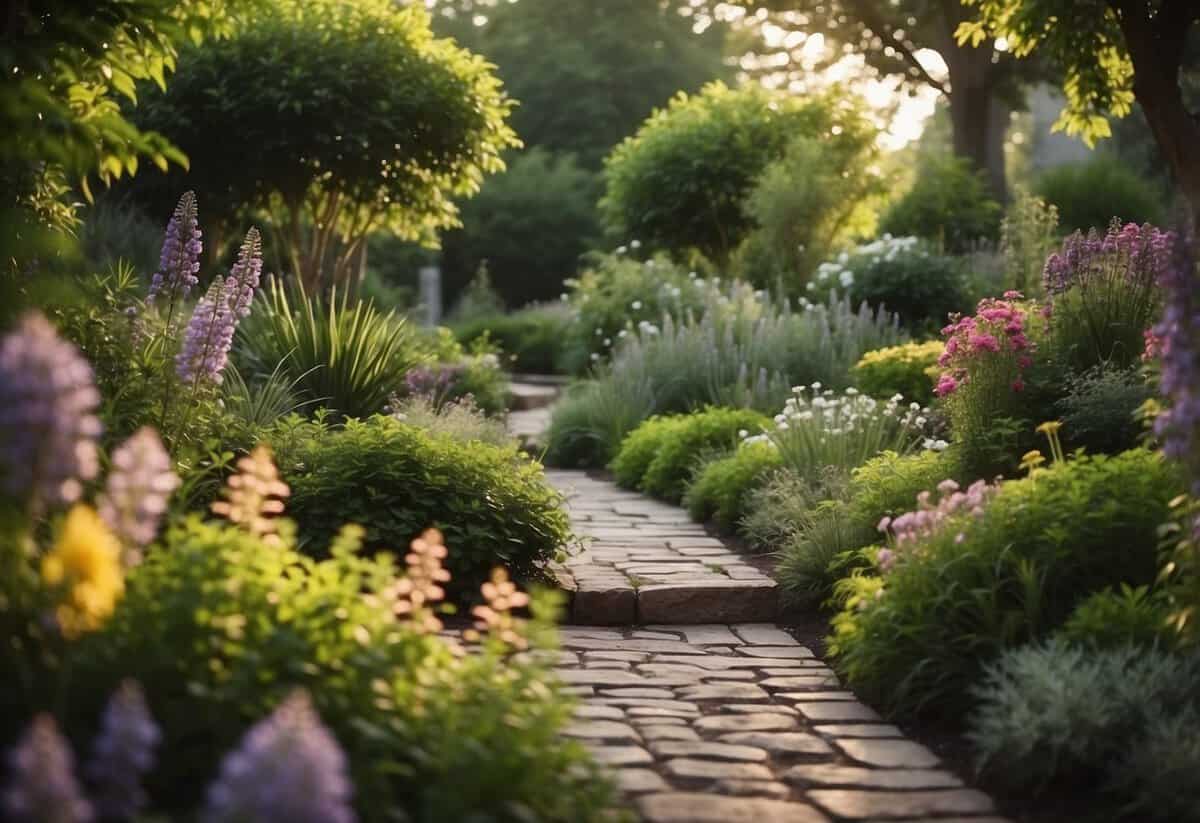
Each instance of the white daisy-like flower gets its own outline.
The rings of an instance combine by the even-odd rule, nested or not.
[[[631,303],[631,308],[636,311],[642,309],[643,305],[642,301],[636,300]]]

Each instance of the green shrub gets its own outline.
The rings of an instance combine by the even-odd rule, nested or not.
[[[1115,453],[1135,446],[1145,429],[1137,413],[1142,404],[1153,395],[1153,388],[1137,369],[1124,369],[1099,367],[1067,379],[1066,394],[1056,402],[1055,407],[1063,423],[1063,440],[1071,447],[1081,447],[1090,452]]]
[[[391,415],[406,425],[415,427],[438,437],[443,437],[466,443],[476,441],[502,447],[512,445],[514,441],[503,419],[485,416],[470,397],[438,405],[426,396],[414,396],[395,401],[389,408]]]
[[[786,401],[793,383],[819,381],[838,388],[847,385],[850,369],[864,351],[897,342],[901,335],[890,315],[863,307],[854,312],[844,300],[793,313],[787,306],[737,283],[726,290],[709,294],[703,315],[678,322],[668,318],[659,326],[645,325],[627,339],[610,365],[597,369],[595,381],[576,391],[556,407],[551,421],[548,460],[560,465],[567,455],[581,463],[600,466],[611,460],[625,435],[652,414],[690,411],[708,405],[752,408],[762,412],[774,412]]]
[[[922,343],[908,343],[866,352],[853,369],[852,376],[856,386],[867,395],[877,398],[886,398],[899,394],[922,405],[926,405],[933,401],[933,378],[931,370],[936,374],[937,362],[945,347],[940,341],[932,340]]]
[[[632,477],[648,455],[650,459],[634,482],[635,487],[654,496],[675,502],[682,498],[687,482],[698,459],[705,455],[728,453],[737,447],[740,432],[759,432],[771,422],[768,417],[752,410],[742,409],[711,408],[693,414],[670,418],[660,418],[634,430],[623,444],[612,466],[619,479]],[[637,437],[645,425],[651,426],[650,432]],[[626,444],[630,444],[631,454],[623,460]]]
[[[822,139],[831,155],[854,154],[871,128],[858,101],[843,92],[806,96],[772,91],[754,83],[732,89],[717,81],[693,95],[679,94],[664,108],[653,113],[635,134],[614,148],[605,164],[606,192],[600,204],[603,217],[616,236],[640,239],[652,248],[681,252],[697,250],[710,259],[724,262],[755,224],[744,203],[756,180],[772,162],[781,159],[797,135]]]
[[[684,428],[686,415],[654,416],[639,425],[621,442],[620,448],[609,467],[612,471],[617,484],[626,488],[634,489],[638,487],[666,438]]]
[[[847,504],[839,500],[826,500],[808,510],[789,537],[780,548],[776,574],[783,596],[787,602],[807,608],[817,608],[828,601],[837,582],[855,569],[867,565],[858,550],[878,542],[880,536],[875,527],[856,515]]]
[[[1195,744],[1200,717],[1200,655],[1179,656],[1137,646],[1098,650],[1051,642],[1009,652],[990,668],[972,696],[979,702],[967,732],[980,766],[995,783],[1026,796],[1055,786],[1098,794],[1107,820],[1200,821],[1200,807],[1191,777],[1167,783],[1162,775],[1177,776],[1200,765]],[[1179,762],[1159,757],[1165,754],[1180,756]]]
[[[241,530],[191,519],[171,529],[162,544],[128,577],[126,594],[102,631],[83,639],[72,664],[71,730],[90,729],[102,701],[124,677],[134,677],[144,686],[153,716],[165,733],[164,752],[151,777],[150,794],[175,810],[188,809],[215,773],[222,754],[295,687],[304,687],[348,757],[358,814],[365,821],[393,820],[397,814],[412,821],[478,820],[596,820],[609,798],[603,780],[589,767],[581,747],[560,737],[571,711],[541,664],[510,655],[511,648],[489,641],[477,652],[459,656],[437,635],[422,632],[395,610],[400,589],[392,557],[362,558],[353,532],[340,537],[330,559],[317,562],[295,551],[286,537],[282,545],[267,545]],[[545,642],[549,603],[539,602],[532,634],[539,647]]]
[[[1090,596],[1079,605],[1064,624],[1060,634],[1066,641],[1104,648],[1113,648],[1129,644],[1170,648],[1175,642],[1174,632],[1167,626],[1171,605],[1164,592],[1144,586],[1131,587],[1122,583],[1118,590],[1107,589]]]
[[[1055,206],[1019,188],[1006,211],[1002,224],[1000,248],[1005,264],[1004,288],[1019,291],[1029,298],[1038,298],[1043,292],[1042,277],[1046,260],[1057,244],[1058,211]]]
[[[981,174],[973,169],[967,160],[951,155],[926,157],[918,168],[914,185],[886,211],[881,220],[880,230],[899,236],[911,235],[934,241],[951,253],[965,252],[982,240],[994,240],[998,237],[1002,212],[1001,206],[992,198]]]
[[[346,293],[326,299],[272,279],[237,330],[236,354],[245,374],[270,374],[280,362],[303,393],[303,397],[348,417],[363,417],[382,411],[391,393],[402,386],[404,373],[419,361],[419,344],[403,317],[377,310],[370,304],[350,300]]]
[[[701,468],[686,490],[683,501],[693,519],[703,522],[711,519],[724,531],[732,531],[744,516],[749,493],[767,480],[772,472],[782,465],[777,450],[765,443],[755,443],[741,446],[730,455],[713,460]]]
[[[1181,484],[1175,470],[1157,454],[1137,449],[1115,457],[1093,456],[1060,463],[1031,477],[1004,483],[979,516],[961,515],[915,546],[906,546],[899,561],[882,581],[861,573],[838,584],[847,605],[835,619],[831,649],[849,684],[867,698],[900,715],[930,710],[949,720],[966,708],[965,688],[977,678],[982,667],[1006,650],[1057,630],[1083,598],[1110,585],[1148,583],[1155,578],[1157,533]]]
[[[867,461],[852,472],[846,495],[852,511],[860,522],[874,527],[885,516],[894,516],[915,509],[918,494],[924,491],[933,491],[940,482],[946,479],[963,480],[963,473],[956,450],[952,447],[943,451],[924,450],[905,455],[894,452],[885,452]]]
[[[559,360],[564,338],[568,331],[569,317],[566,309],[554,304],[527,308],[508,314],[494,314],[456,325],[454,331],[459,341],[468,348],[475,340],[485,337],[502,350],[506,364],[514,371],[532,374],[553,374],[560,370]]]
[[[1159,224],[1163,217],[1163,195],[1154,185],[1110,157],[1100,156],[1086,163],[1062,165],[1047,170],[1034,182],[1034,193],[1057,208],[1060,228],[1064,233],[1078,230],[1085,232],[1092,228],[1103,230],[1114,217],[1126,222]]]
[[[345,521],[364,525],[368,549],[400,551],[426,527],[440,528],[455,551],[448,564],[457,593],[478,588],[494,566],[504,565],[519,579],[539,579],[544,563],[568,546],[571,538],[560,495],[546,483],[540,466],[520,454],[515,448],[441,438],[388,417],[376,416],[364,421],[350,420],[337,430],[323,421],[304,422],[294,417],[282,422],[270,435],[284,480],[292,487],[289,509],[300,526],[305,550],[321,551]]]

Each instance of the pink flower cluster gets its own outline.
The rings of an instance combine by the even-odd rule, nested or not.
[[[895,518],[885,517],[878,523],[877,530],[892,537],[892,546],[880,550],[877,555],[877,562],[882,572],[887,572],[895,565],[898,551],[937,533],[948,519],[955,515],[967,513],[975,517],[981,516],[986,503],[999,489],[999,483],[991,484],[984,480],[979,480],[970,485],[965,492],[961,490],[959,484],[950,478],[938,483],[939,501],[934,505],[931,493],[927,491],[921,492],[917,498],[918,509],[900,515]],[[961,542],[965,536],[961,531],[956,537],[956,542]]]
[[[962,385],[969,382],[972,364],[981,358],[994,355],[1007,356],[1016,355],[1017,374],[1011,385],[1014,391],[1023,391],[1024,385],[1020,375],[1033,363],[1028,353],[1035,347],[1026,335],[1025,310],[1015,302],[1023,298],[1020,292],[1007,291],[1002,299],[986,298],[978,303],[975,315],[953,318],[953,322],[941,330],[946,340],[945,349],[937,364],[944,369],[934,391],[940,398],[952,394]]]

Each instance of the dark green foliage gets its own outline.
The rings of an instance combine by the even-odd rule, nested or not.
[[[632,432],[623,443],[612,466],[619,482],[630,484],[651,495],[673,502],[681,500],[696,463],[700,458],[725,454],[737,448],[740,432],[759,433],[770,425],[770,419],[761,413],[747,409],[711,408],[688,415],[653,419]]]
[[[519,579],[541,579],[543,564],[570,546],[571,536],[560,495],[545,482],[541,467],[512,448],[476,442],[466,443],[432,435],[388,417],[377,416],[364,421],[351,420],[338,430],[320,421],[308,423],[295,418],[285,420],[269,435],[283,478],[293,489],[288,508],[300,526],[306,551],[321,552],[344,522],[358,523],[366,527],[366,544],[369,550],[403,551],[410,541],[428,527],[440,528],[454,550],[448,562],[456,595],[474,591],[496,565],[504,565]]]
[[[740,447],[731,455],[713,460],[699,470],[685,493],[683,501],[695,521],[713,520],[722,530],[732,531],[745,514],[749,493],[768,480],[772,472],[781,466],[781,459],[775,447],[765,443],[755,443]]]
[[[1034,183],[1034,192],[1058,208],[1060,230],[1064,232],[1079,230],[1086,232],[1093,227],[1102,232],[1114,217],[1126,222],[1160,224],[1163,217],[1163,194],[1156,187],[1110,156],[1099,156],[1087,163],[1057,166],[1043,173]]]
[[[971,718],[969,737],[985,774],[997,784],[1021,796],[1054,787],[1100,793],[1095,802],[1107,820],[1200,821],[1200,807],[1192,775],[1200,763],[1196,743],[1200,736],[1200,656],[1193,652],[1179,656],[1131,645],[1099,651],[1055,642],[1010,651],[986,672],[983,682],[972,692],[978,706]]]
[[[984,178],[963,159],[950,154],[924,158],[917,170],[914,185],[884,213],[879,229],[897,236],[912,235],[933,241],[949,252],[957,253],[969,250],[981,241],[992,241],[998,238],[1003,209],[991,196]]]
[[[905,547],[895,568],[881,582],[867,575],[852,576],[838,585],[846,607],[835,619],[831,646],[838,667],[854,689],[891,712],[904,716],[923,711],[951,721],[970,705],[964,692],[984,667],[1004,651],[1057,630],[1086,596],[1119,583],[1137,585],[1152,582],[1157,572],[1157,531],[1169,514],[1168,502],[1182,489],[1176,470],[1155,453],[1136,449],[1115,457],[1084,457],[1061,463],[1032,477],[1006,482],[977,519],[965,514],[916,546]],[[882,584],[882,597],[873,596]]]
[[[329,560],[316,562],[285,545],[265,545],[241,530],[191,519],[171,529],[160,546],[129,576],[126,594],[102,631],[84,639],[72,662],[68,731],[89,737],[103,700],[123,677],[139,679],[166,740],[148,786],[153,799],[175,813],[190,809],[215,774],[220,757],[295,687],[304,687],[348,757],[357,812],[368,823],[403,819],[427,823],[452,820],[594,820],[609,799],[604,781],[588,766],[582,748],[560,736],[571,712],[540,665],[514,657],[490,643],[480,653],[457,657],[437,635],[421,634],[395,612],[396,561],[392,557],[363,558],[353,532],[340,537]],[[535,644],[544,644],[551,607],[540,599],[535,606]],[[449,542],[451,563],[458,548]]]
[[[826,500],[805,512],[789,536],[779,547],[780,560],[776,573],[784,598],[791,603],[808,608],[819,608],[831,597],[836,582],[855,568],[866,565],[857,550],[877,542],[880,536],[876,529],[854,514],[847,504],[839,500]]]
[[[971,305],[963,273],[957,260],[946,255],[935,254],[920,249],[911,251],[903,251],[890,258],[882,257],[864,266],[856,267],[854,283],[849,292],[854,305],[864,301],[873,307],[882,307],[899,315],[902,325],[914,333],[934,334],[948,323],[948,315],[953,312],[969,312]]]
[[[1116,591],[1108,589],[1094,594],[1080,603],[1064,625],[1060,635],[1067,641],[1102,648],[1113,648],[1130,644],[1144,647],[1153,646],[1169,649],[1174,645],[1175,634],[1168,626],[1168,616],[1171,611],[1171,603],[1161,590],[1152,590],[1146,586],[1131,587],[1123,583]]]
[[[364,417],[382,410],[391,394],[403,386],[405,372],[421,361],[420,344],[407,320],[391,311],[381,312],[371,304],[350,299],[346,292],[327,298],[284,285],[276,277],[254,303],[252,313],[239,324],[235,354],[248,373],[269,374],[280,362],[306,400],[346,416]]]
[[[1063,422],[1062,436],[1068,447],[1084,447],[1090,452],[1114,453],[1133,447],[1146,430],[1137,413],[1143,402],[1152,396],[1153,388],[1137,369],[1121,369],[1100,367],[1068,379],[1066,395],[1056,402],[1055,407]]]
[[[460,342],[468,347],[476,340],[485,336],[492,343],[499,347],[506,365],[512,371],[530,374],[552,374],[560,372],[560,354],[569,323],[568,311],[563,307],[549,304],[544,306],[530,307],[508,314],[494,314],[455,324],[454,331]]]
[[[601,190],[598,174],[581,168],[570,155],[553,155],[542,149],[536,148],[508,159],[508,169],[488,180],[477,196],[461,205],[462,228],[446,232],[441,239],[444,288],[454,293],[485,261],[496,289],[510,308],[531,302],[556,299],[563,290],[563,281],[577,272],[582,254],[599,240],[600,228],[595,204]]]
[[[681,252],[697,250],[714,261],[724,262],[755,224],[743,205],[760,174],[773,162],[783,157],[788,145],[800,134],[830,142],[853,141],[857,146],[859,114],[852,108],[844,111],[837,105],[843,96],[798,96],[769,91],[754,83],[733,90],[722,83],[711,83],[695,96],[679,95],[642,125],[637,133],[616,147],[605,163],[606,192],[600,207],[607,223],[616,237],[641,240],[652,248]],[[843,131],[842,121],[852,124]]]

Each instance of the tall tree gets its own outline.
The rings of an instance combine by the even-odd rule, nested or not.
[[[965,44],[984,43],[998,36],[1006,37],[1016,56],[1045,55],[1060,73],[1068,102],[1059,123],[1069,133],[1076,133],[1091,141],[1109,134],[1107,115],[1127,115],[1136,99],[1160,149],[1188,203],[1194,224],[1200,229],[1200,111],[1186,99],[1182,74],[1191,45],[1200,34],[1200,3],[1195,0],[963,0],[967,4],[978,7],[980,20],[962,25],[957,38]]]
[[[811,36],[820,33],[827,43],[825,62],[832,63],[852,52],[862,55],[868,68],[877,75],[897,78],[903,88],[931,87],[946,97],[953,126],[954,151],[984,172],[994,196],[1002,200],[1006,193],[1003,146],[1010,112],[1020,101],[1020,86],[1034,66],[1016,60],[1011,53],[997,48],[995,37],[986,37],[975,49],[955,38],[956,29],[973,14],[957,0],[735,0],[750,13],[757,13],[758,24],[770,23]],[[778,50],[779,57],[800,62],[805,39],[784,39]],[[938,53],[947,67],[946,77],[937,76],[919,59],[922,49]]]

